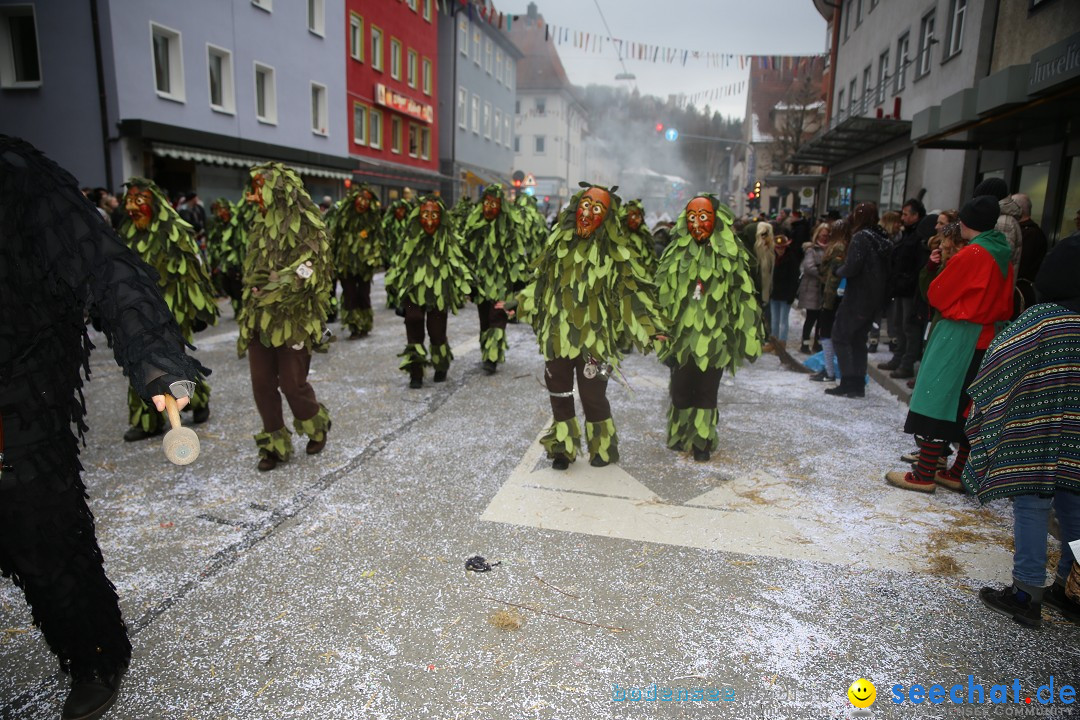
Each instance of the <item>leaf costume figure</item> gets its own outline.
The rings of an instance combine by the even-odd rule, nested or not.
[[[145,178],[133,177],[126,183],[125,210],[128,216],[118,229],[118,234],[143,260],[157,271],[159,290],[173,314],[186,341],[191,344],[195,332],[215,323],[219,315],[212,283],[200,256],[191,226],[181,218],[155,183]],[[162,434],[167,429],[164,415],[147,404],[133,389],[128,388],[129,428],[124,435],[125,441],[135,441]],[[203,379],[196,384],[190,405],[195,423],[205,422],[209,415],[210,386]]]
[[[672,404],[668,416],[668,444],[673,450],[693,450],[695,460],[706,461],[717,442],[717,393],[724,368],[734,372],[745,358],[752,360],[761,355],[762,330],[748,252],[732,231],[733,214],[712,195],[702,193],[690,201],[678,219],[669,244],[660,260],[656,277],[661,308],[670,324],[670,341],[659,351],[659,357],[672,367],[670,390]]]
[[[633,251],[637,253],[638,259],[642,264],[650,277],[655,274],[658,263],[655,248],[654,240],[644,221],[644,209],[640,198],[628,202],[624,205],[620,218],[623,230]]]
[[[466,223],[465,245],[474,278],[474,299],[478,308],[483,369],[489,374],[497,372],[497,364],[505,361],[507,314],[502,303],[523,286],[528,277],[526,248],[513,205],[505,202],[502,185],[494,184],[486,187],[480,203],[473,208]]]
[[[535,267],[535,278],[521,295],[520,312],[532,325],[546,363],[545,375],[553,413],[553,423],[541,440],[556,469],[564,469],[575,459],[581,440],[574,407],[573,392],[575,373],[586,419],[586,439],[592,466],[603,466],[618,460],[617,438],[606,395],[607,380],[620,361],[619,347],[630,343],[646,353],[663,330],[655,305],[653,285],[618,227],[619,198],[610,189],[582,184],[586,189],[578,192],[561,214]]]
[[[535,260],[541,253],[548,236],[548,229],[543,215],[539,212],[535,196],[522,192],[517,197],[514,203],[517,209],[524,240],[530,260]]]
[[[308,436],[307,454],[315,454],[323,450],[330,425],[329,411],[318,402],[313,389],[307,380],[312,352],[325,350],[325,324],[329,303],[331,261],[326,231],[318,207],[312,202],[296,172],[274,161],[251,168],[251,190],[244,200],[257,210],[248,234],[248,248],[244,266],[244,292],[239,324],[238,353],[247,352],[254,398],[264,429],[254,437],[260,454],[259,471],[269,470],[292,456],[291,433],[285,426],[279,387],[287,400],[294,417],[294,430]]]
[[[241,218],[238,207],[223,197],[219,197],[211,205],[212,220],[208,229],[207,246],[208,257],[214,278],[220,288],[230,299],[235,316],[239,314],[243,287],[242,279],[243,263],[246,246],[245,218]],[[251,215],[249,206],[242,205],[247,215]]]
[[[0,439],[4,456],[0,476],[0,573],[23,591],[34,621],[73,686],[64,705],[63,717],[98,717],[114,700],[132,651],[115,588],[105,573],[79,461],[79,438],[88,430],[81,387],[89,373],[91,344],[84,317],[88,305],[92,303],[116,360],[134,389],[147,400],[166,391],[160,388],[178,380],[197,380],[206,369],[184,353],[185,338],[160,293],[156,273],[125,245],[79,190],[74,178],[26,142],[0,134],[0,290]]]
[[[467,195],[463,195],[449,212],[451,225],[456,234],[460,237],[464,237],[467,222],[474,206],[472,201]]]
[[[382,262],[382,219],[379,200],[369,186],[361,184],[354,187],[342,201],[334,216],[334,223],[330,230],[334,238],[334,266],[342,287],[342,323],[351,331],[348,339],[353,340],[367,336],[373,327],[373,314],[370,297],[370,285],[375,272]]]
[[[424,365],[431,365],[434,369],[434,382],[445,381],[452,356],[446,335],[448,312],[456,312],[464,303],[470,291],[472,279],[457,235],[453,230],[445,207],[438,196],[424,196],[408,216],[408,231],[391,267],[387,273],[387,284],[393,284],[404,309],[407,344],[401,355],[401,368],[410,374],[410,388],[422,388]],[[431,346],[430,356],[424,348],[425,320]]]
[[[396,254],[405,240],[409,223],[409,216],[416,203],[406,199],[400,199],[393,201],[386,209],[381,220],[382,239],[382,255],[383,265],[389,270]],[[388,290],[388,304],[392,307],[390,294]]]

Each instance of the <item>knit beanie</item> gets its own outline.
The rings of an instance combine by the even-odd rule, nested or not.
[[[961,209],[959,213],[959,220],[969,228],[978,232],[983,232],[994,229],[999,215],[999,203],[992,195],[980,195],[967,202]]]
[[[1046,256],[1035,279],[1035,287],[1042,302],[1070,300],[1080,298],[1080,236],[1070,236],[1060,241]]]
[[[983,195],[990,195],[999,201],[1003,199],[1009,194],[1007,184],[1003,179],[995,177],[988,177],[978,184],[973,193],[973,197],[977,197]]]

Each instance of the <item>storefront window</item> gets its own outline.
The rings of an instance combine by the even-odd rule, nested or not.
[[[1050,161],[1021,166],[1019,186],[1017,192],[1025,194],[1030,198],[1032,206],[1031,217],[1039,220],[1042,216],[1047,194],[1047,189],[1050,167]]]
[[[1074,157],[1069,159],[1065,189],[1063,197],[1060,220],[1054,240],[1058,240],[1074,233],[1080,231],[1077,219],[1080,215],[1080,157]]]

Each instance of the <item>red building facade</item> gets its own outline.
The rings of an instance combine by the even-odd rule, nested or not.
[[[346,73],[350,154],[359,161],[355,179],[382,187],[384,199],[396,197],[400,188],[409,187],[417,191],[436,190],[439,186],[437,67],[437,11],[435,0],[346,0]]]

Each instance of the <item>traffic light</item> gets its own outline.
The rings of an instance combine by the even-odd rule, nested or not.
[[[755,182],[754,191],[756,196],[760,198],[761,192],[761,184],[760,180]]]
[[[664,130],[664,124],[659,122],[655,124],[655,130],[657,134],[662,134]]]

